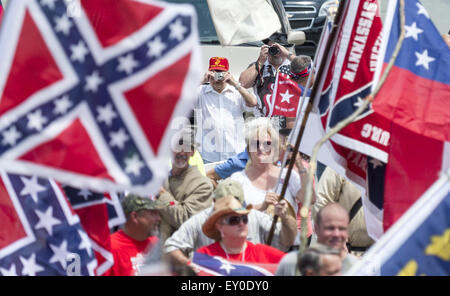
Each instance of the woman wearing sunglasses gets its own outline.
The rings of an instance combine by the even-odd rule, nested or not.
[[[219,256],[230,261],[267,263],[278,264],[281,258],[286,254],[279,250],[264,244],[254,244],[247,240],[248,228],[248,214],[252,208],[251,204],[245,208],[234,196],[227,196],[216,201],[213,211],[209,217],[203,225],[202,229],[205,235],[215,240],[215,243],[199,248],[196,252],[207,254],[211,256]]]
[[[276,205],[278,201],[278,196],[275,191],[281,168],[275,164],[279,157],[280,144],[279,143],[279,134],[269,118],[261,117],[251,121],[247,124],[246,137],[247,147],[250,157],[245,170],[234,173],[231,178],[241,183],[244,191],[245,200],[247,204],[252,204],[254,209],[262,211],[266,211],[270,205]],[[285,197],[291,207],[291,215],[296,218],[298,210],[298,204],[303,202],[304,190],[301,190],[302,186],[298,172],[292,171]],[[278,193],[280,193],[287,170],[285,167],[278,188]],[[296,162],[300,162],[299,167],[303,167],[301,164],[301,158],[297,157]],[[313,196],[312,204],[315,201]],[[270,208],[268,212],[272,212]]]

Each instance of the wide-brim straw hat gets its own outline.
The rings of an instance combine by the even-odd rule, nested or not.
[[[215,202],[213,211],[209,217],[203,225],[202,229],[206,236],[215,240],[218,241],[220,240],[220,233],[216,227],[216,222],[222,217],[229,214],[244,215],[248,214],[252,208],[252,205],[250,205],[245,208],[242,205],[235,197],[231,196],[227,196],[222,198],[221,198]]]

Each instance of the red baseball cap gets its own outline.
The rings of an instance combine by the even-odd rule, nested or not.
[[[212,57],[209,62],[209,70],[217,70],[228,71],[229,69],[229,64],[227,59],[222,57]]]

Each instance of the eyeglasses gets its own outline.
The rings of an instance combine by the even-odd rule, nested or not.
[[[239,225],[242,220],[243,224],[247,224],[248,222],[248,217],[247,215],[243,215],[241,216],[229,216],[223,219],[223,222],[231,226]]]

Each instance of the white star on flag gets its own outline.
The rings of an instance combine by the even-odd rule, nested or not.
[[[131,53],[123,57],[120,57],[118,58],[119,62],[119,66],[117,67],[117,71],[124,72],[126,72],[128,75],[132,73],[134,68],[138,67],[139,64],[138,63],[134,58],[132,54]]]
[[[37,110],[33,113],[31,113],[27,115],[27,119],[28,121],[27,126],[30,130],[32,129],[36,129],[37,131],[41,131],[43,127],[44,124],[47,123],[47,118],[44,117],[41,110]]]
[[[419,28],[417,28],[416,23],[417,22],[413,22],[410,26],[406,26],[405,24],[405,30],[406,30],[405,34],[405,38],[412,37],[417,41],[418,39],[418,34],[422,33],[424,31]]]
[[[231,270],[235,269],[237,269],[228,262],[222,261],[222,264],[219,269],[223,269],[225,270],[227,274],[229,274]]]
[[[55,8],[55,2],[58,0],[41,0],[40,2],[41,4],[46,6],[52,10]]]
[[[354,106],[354,107],[358,108],[362,105],[364,104],[364,100],[360,97],[358,95],[357,100],[358,101],[353,104]]]
[[[38,193],[41,192],[46,191],[46,188],[38,183],[37,179],[37,175],[30,178],[27,178],[22,176],[20,177],[24,185],[24,187],[21,191],[19,195],[24,196],[29,194],[31,196],[35,203],[37,203],[38,199]]]
[[[59,247],[51,244],[49,244],[50,247],[53,252],[53,256],[51,257],[49,262],[52,263],[59,262],[64,269],[66,269],[67,265],[67,263],[66,259],[70,252],[68,252],[67,247],[67,242],[68,241],[64,240]]]
[[[383,166],[384,165],[383,162],[382,162],[379,160],[374,158],[369,161],[373,166],[373,169],[375,169],[379,166]]]
[[[81,242],[79,246],[78,245],[78,249],[82,250],[85,249],[87,253],[88,253],[90,257],[92,253],[92,245],[88,236],[85,232],[78,230],[78,234],[79,234],[81,238]]]
[[[291,95],[289,92],[289,90],[285,90],[287,91],[284,93],[279,94],[283,97],[282,98],[281,103],[286,102],[289,104],[290,104],[290,98],[294,96],[295,95]]]
[[[50,207],[44,213],[38,210],[35,211],[39,219],[39,221],[35,226],[36,231],[37,229],[44,228],[50,236],[51,235],[53,234],[53,227],[59,224],[61,224],[61,221],[55,218],[54,217],[52,213],[54,208]]]
[[[127,158],[123,161],[125,161],[125,167],[126,165],[125,172],[128,173],[136,175],[134,176],[139,176],[141,168],[144,167],[144,163],[139,159],[138,155],[134,154],[131,158]]]
[[[429,70],[429,63],[434,61],[436,59],[428,55],[428,51],[426,48],[422,53],[416,52],[415,53],[417,60],[415,65],[418,66],[422,65],[425,69]]]
[[[86,79],[85,91],[88,91],[97,92],[98,90],[99,85],[103,83],[103,80],[99,75],[98,71],[94,71],[92,74],[87,76]]]
[[[80,190],[77,195],[79,196],[83,196],[83,197],[86,201],[88,198],[92,193],[88,190],[85,188],[84,188]]]
[[[85,57],[89,52],[86,46],[83,41],[79,41],[78,44],[69,46],[72,53],[70,57],[71,60],[74,61],[84,62],[85,58]]]
[[[176,22],[169,25],[170,33],[169,38],[174,39],[178,39],[176,40],[180,41],[183,39],[183,35],[185,34],[187,30],[182,24],[180,19],[178,19],[175,21]]]
[[[428,19],[429,17],[429,16],[427,12],[423,6],[421,4],[417,3],[416,2],[416,6],[420,9],[416,12],[420,15],[421,14],[425,15]]]
[[[165,50],[167,46],[162,42],[160,37],[158,35],[155,39],[147,43],[147,45],[149,49],[147,55],[150,57],[154,56],[155,57],[159,57],[164,50]]]
[[[30,257],[29,259],[25,259],[24,257],[20,256],[20,258],[19,258],[23,265],[22,275],[35,276],[36,274],[37,273],[44,270],[44,268],[36,263],[36,255],[34,252]]]
[[[65,114],[70,107],[72,107],[72,103],[69,99],[68,95],[66,95],[62,97],[54,102],[55,108],[54,106],[53,113],[56,114]]]
[[[57,16],[55,19],[56,26],[55,27],[56,32],[62,32],[65,36],[69,35],[70,31],[70,29],[72,26],[72,22],[71,22],[66,14],[65,14],[58,18]]]
[[[111,139],[110,144],[111,148],[115,146],[121,149],[123,149],[126,141],[130,139],[129,138],[123,129],[121,129],[116,132],[111,132],[110,135]]]
[[[110,126],[112,123],[113,119],[117,117],[117,116],[116,112],[112,109],[112,105],[108,103],[108,104],[102,107],[102,106],[97,107],[97,111],[99,115],[98,115],[97,119],[99,122],[103,122],[108,126]]]
[[[11,128],[7,130],[2,133],[3,138],[1,143],[5,145],[8,144],[12,146],[15,145],[18,139],[22,136],[15,126],[12,126]]]
[[[18,275],[16,271],[16,265],[12,264],[11,265],[9,269],[6,269],[0,268],[0,274],[3,276],[16,276]]]

